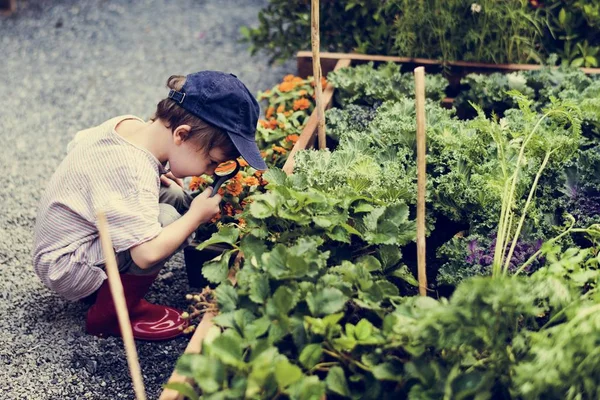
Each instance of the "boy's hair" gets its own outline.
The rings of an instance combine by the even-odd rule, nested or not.
[[[199,147],[199,151],[203,151],[207,154],[213,149],[217,148],[222,150],[225,156],[230,159],[234,159],[240,156],[239,152],[225,131],[208,123],[179,106],[176,101],[169,98],[165,98],[158,103],[156,111],[151,120],[161,119],[173,132],[176,127],[182,125],[189,125],[191,128],[189,134],[185,140],[190,140]],[[186,77],[179,75],[171,75],[167,81],[166,86],[177,91],[181,90],[186,81]]]

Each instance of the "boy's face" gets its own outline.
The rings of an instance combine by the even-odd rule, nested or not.
[[[221,149],[217,148],[213,148],[208,152],[199,149],[193,144],[186,141],[175,147],[169,158],[169,164],[172,174],[178,178],[183,178],[193,176],[199,176],[205,174],[212,175],[215,169],[219,164],[228,160]]]

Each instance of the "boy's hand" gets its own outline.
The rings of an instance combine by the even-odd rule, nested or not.
[[[161,184],[166,187],[169,187],[174,182],[180,186],[182,188],[184,188],[184,184],[182,179],[178,178],[177,178],[170,172],[167,173],[160,176],[160,178]]]
[[[210,221],[220,210],[219,205],[222,199],[222,196],[218,194],[211,198],[209,198],[212,192],[212,188],[208,186],[202,193],[195,197],[190,206],[188,213],[197,216],[199,224],[203,224]]]

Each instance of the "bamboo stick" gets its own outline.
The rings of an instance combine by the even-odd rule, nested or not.
[[[322,73],[321,68],[319,50],[320,52],[319,21],[319,0],[311,0],[311,35],[313,62],[313,74],[315,86],[315,94],[317,113],[317,119],[318,137],[319,149],[326,149],[326,144],[325,123],[323,97],[322,91],[321,80]]]
[[[416,102],[417,138],[417,249],[419,289],[420,295],[425,296],[427,291],[426,260],[425,217],[426,175],[426,131],[425,108],[425,74],[424,67],[418,67],[414,69],[415,79]]]
[[[136,347],[134,340],[122,284],[119,273],[106,218],[104,212],[100,211],[97,214],[97,222],[103,253],[105,257],[106,270],[108,277],[109,285],[114,304],[116,308],[120,329],[124,344],[128,364],[137,400],[146,400],[146,395],[138,357]]]

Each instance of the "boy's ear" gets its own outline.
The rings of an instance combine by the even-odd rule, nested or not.
[[[186,141],[189,135],[191,130],[191,126],[187,125],[178,125],[173,132],[173,137],[174,143],[178,145]]]

